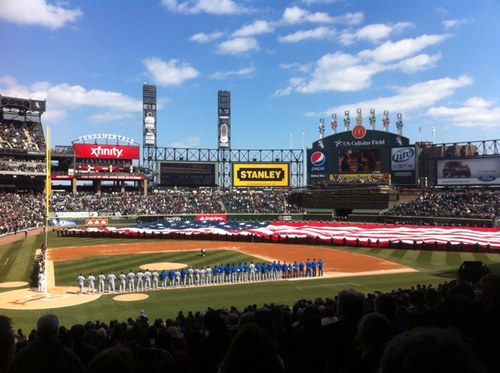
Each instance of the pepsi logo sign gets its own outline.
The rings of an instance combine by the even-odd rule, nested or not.
[[[414,149],[408,148],[403,148],[405,149],[400,149],[393,154],[392,157],[392,161],[396,163],[406,162],[411,159],[412,159],[415,153]]]
[[[316,167],[320,167],[324,165],[326,161],[326,157],[323,152],[319,151],[315,151],[317,152],[312,153],[310,157],[310,161],[313,166]]]

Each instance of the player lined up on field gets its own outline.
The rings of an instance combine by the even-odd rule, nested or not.
[[[214,284],[237,283],[278,280],[282,279],[323,276],[324,263],[322,258],[290,263],[280,261],[256,263],[222,264],[211,267],[199,268],[189,267],[159,271],[146,269],[145,271],[134,272],[131,268],[128,273],[122,272],[116,276],[112,271],[107,276],[101,272],[97,277],[91,273],[86,277],[81,273],[76,278],[79,294],[83,294],[86,285],[88,294],[100,294],[105,293],[147,291],[151,290],[166,289],[167,287],[196,286]]]

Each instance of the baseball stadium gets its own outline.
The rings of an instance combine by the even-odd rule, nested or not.
[[[134,366],[176,372],[200,371],[225,354],[230,340],[245,323],[256,323],[274,332],[284,364],[302,371],[320,371],[345,357],[346,345],[354,341],[360,320],[379,312],[397,333],[420,327],[450,327],[469,338],[481,341],[487,362],[500,335],[488,331],[484,320],[493,323],[492,331],[498,331],[498,320],[492,318],[500,303],[500,140],[492,139],[462,143],[413,142],[404,136],[402,115],[398,113],[393,132],[387,110],[378,129],[374,109],[366,119],[358,108],[352,126],[349,112],[345,112],[342,126],[332,114],[329,135],[321,118],[317,140],[303,149],[234,149],[231,145],[231,91],[217,91],[217,149],[161,147],[158,142],[156,85],[143,84],[143,144],[118,134],[84,133],[69,144],[50,144],[50,130],[41,123],[46,102],[27,98],[1,96],[0,139],[0,314],[11,318],[18,343],[29,343],[36,335],[37,320],[54,313],[60,321],[59,336],[71,346],[73,326],[83,325],[96,353],[118,341],[136,342]],[[159,363],[160,350],[170,355],[169,363]],[[165,332],[169,342],[160,342]]]

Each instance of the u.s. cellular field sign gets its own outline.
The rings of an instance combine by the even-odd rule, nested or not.
[[[289,187],[289,163],[233,163],[232,172],[232,183],[234,187]]]

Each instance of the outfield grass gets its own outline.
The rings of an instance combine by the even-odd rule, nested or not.
[[[149,292],[149,299],[133,302],[115,302],[112,296],[103,296],[98,300],[81,305],[50,310],[22,311],[0,309],[0,313],[13,318],[15,328],[23,328],[26,332],[35,327],[36,319],[45,313],[54,312],[59,316],[63,325],[67,326],[96,319],[107,321],[114,319],[125,320],[129,317],[135,317],[143,308],[151,319],[158,318],[174,318],[181,309],[184,313],[204,310],[208,307],[214,308],[235,306],[241,309],[248,304],[283,303],[290,304],[302,298],[311,299],[318,297],[333,297],[342,289],[353,288],[361,292],[387,291],[400,287],[405,288],[418,284],[436,284],[454,279],[461,262],[468,260],[481,261],[487,264],[493,272],[500,273],[500,254],[494,254],[420,251],[364,248],[343,248],[335,247],[335,250],[353,251],[386,259],[417,269],[419,272],[370,276],[360,276],[261,283],[255,283]],[[57,262],[55,266],[57,285],[65,285],[76,286],[75,279],[78,273],[119,272],[138,268],[139,264],[165,261],[187,263],[197,267],[230,262],[250,261],[251,257],[235,252],[221,250],[211,252],[205,257],[201,257],[198,253],[190,252],[103,256],[73,261]],[[45,238],[42,234],[22,240],[0,247],[0,282],[15,281],[29,281],[36,249],[40,248]],[[49,247],[57,247],[132,242],[128,239],[103,239],[58,237],[49,235],[48,239]],[[152,240],[136,240],[145,245],[155,244]],[[0,298],[3,292],[11,289],[0,289]]]

